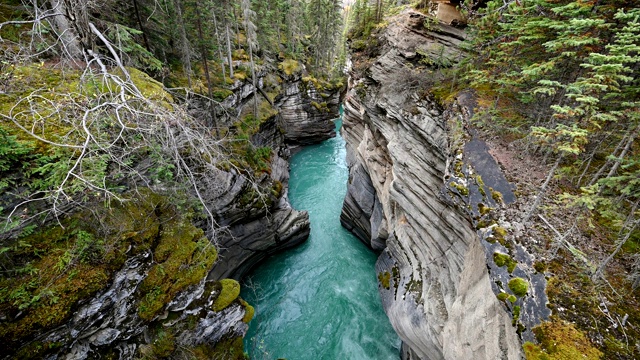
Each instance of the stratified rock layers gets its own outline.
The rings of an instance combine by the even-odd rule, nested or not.
[[[383,46],[378,57],[369,60],[372,65],[365,71],[352,74],[344,107],[343,137],[346,141],[350,173],[348,189],[341,218],[342,224],[374,249],[383,250],[377,264],[383,306],[393,326],[403,341],[403,359],[521,359],[520,344],[510,318],[491,290],[483,248],[469,220],[442,195],[446,165],[449,155],[447,133],[442,113],[432,102],[422,99],[428,76],[420,75],[410,63],[439,65],[458,59],[458,45],[463,39],[463,32],[452,27],[432,24],[428,30],[424,26],[425,15],[409,11],[394,18],[379,39]]]
[[[308,238],[310,230],[308,212],[293,209],[289,204],[288,193],[290,146],[306,145],[319,142],[335,136],[335,125],[333,121],[339,116],[340,89],[329,90],[321,93],[315,89],[313,83],[304,81],[301,73],[290,75],[283,74],[282,92],[276,98],[275,105],[280,112],[261,124],[260,131],[251,138],[251,142],[258,147],[267,146],[271,148],[272,152],[269,176],[265,175],[253,183],[246,177],[236,173],[229,172],[224,174],[221,182],[225,190],[211,202],[220,225],[225,226],[227,231],[221,233],[218,242],[220,257],[210,274],[209,279],[233,278],[239,279],[253,267],[268,256],[299,244]],[[264,187],[278,183],[282,193],[276,198],[272,198],[273,204],[265,207],[265,197],[254,196],[244,201],[240,200],[258,187],[265,193]]]
[[[317,90],[311,81],[305,82],[299,73],[286,77],[281,95],[276,100],[276,105],[279,109],[283,127],[286,131],[284,135],[287,143],[299,145],[307,145],[320,142],[335,136],[335,126],[331,120],[337,117],[339,107],[340,95],[337,90],[324,92]]]
[[[309,235],[309,217],[307,211],[297,211],[290,206],[287,195],[289,172],[289,144],[296,145],[320,141],[335,135],[333,119],[338,117],[339,89],[319,94],[311,84],[302,84],[301,75],[284,81],[279,113],[263,120],[249,141],[256,147],[267,147],[271,149],[269,170],[249,174],[251,169],[232,168],[225,170],[215,167],[208,168],[205,176],[198,178],[204,190],[198,194],[217,224],[215,239],[218,250],[216,264],[191,264],[191,255],[185,257],[188,263],[179,263],[179,272],[189,267],[211,269],[206,275],[165,298],[161,287],[162,281],[184,283],[188,280],[166,277],[167,271],[153,255],[164,232],[167,238],[179,238],[186,229],[182,227],[172,227],[168,220],[155,219],[161,212],[158,203],[145,210],[135,206],[137,216],[156,220],[154,233],[145,238],[147,249],[127,251],[123,266],[117,270],[102,289],[87,296],[73,306],[73,313],[59,324],[37,327],[30,333],[6,336],[12,342],[0,350],[0,358],[84,359],[105,357],[124,359],[165,357],[172,351],[174,358],[193,358],[193,349],[205,343],[217,352],[212,358],[228,358],[230,349],[246,333],[253,309],[236,295],[229,297],[229,305],[216,310],[215,301],[225,293],[220,280],[226,278],[239,279],[250,269],[269,255],[303,242]],[[115,232],[125,240],[154,227],[134,217],[118,217],[118,226],[107,230]],[[257,92],[247,83],[237,82],[233,92],[224,103],[239,113]],[[190,229],[198,229],[189,216],[170,213],[166,219],[176,218],[187,223]],[[155,268],[153,289],[140,290]],[[156,307],[146,319],[142,315],[149,303]],[[3,324],[8,320],[3,308],[0,319]],[[179,245],[164,252],[180,253]],[[124,227],[128,222],[137,225],[129,229]],[[162,345],[166,353],[155,354]],[[221,118],[221,122],[229,125],[230,119]],[[18,313],[15,320],[25,317]]]

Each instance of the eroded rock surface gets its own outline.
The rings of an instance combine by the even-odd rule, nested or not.
[[[433,25],[427,30],[424,26],[424,14],[408,11],[392,19],[379,40],[383,45],[378,57],[367,60],[372,64],[364,70],[356,63],[345,99],[343,133],[347,146],[350,175],[341,221],[346,228],[350,229],[364,242],[375,249],[384,249],[376,266],[380,281],[380,289],[384,308],[404,344],[401,356],[406,359],[521,359],[520,344],[510,316],[496,298],[491,288],[484,250],[467,216],[443,196],[445,171],[450,158],[448,136],[442,112],[433,102],[423,97],[426,88],[437,79],[430,78],[426,71],[414,70],[415,66],[427,64],[433,69],[454,62],[458,57],[458,46],[465,36],[462,31],[449,26]]]
[[[225,295],[221,278],[240,278],[252,267],[268,255],[296,245],[305,240],[310,232],[308,212],[295,210],[290,206],[287,194],[289,170],[290,145],[306,144],[323,140],[335,134],[333,121],[338,115],[339,92],[320,93],[310,84],[303,85],[301,76],[284,80],[278,103],[280,114],[271,116],[260,123],[259,130],[248,139],[254,146],[272,148],[269,170],[250,174],[250,169],[231,168],[227,170],[212,167],[201,179],[206,193],[199,194],[207,204],[219,228],[214,237],[218,248],[216,264],[191,264],[191,255],[178,265],[178,272],[192,265],[203,272],[203,276],[187,280],[181,278],[164,281],[172,284],[193,281],[169,295],[159,286],[141,291],[152,272],[158,280],[167,275],[155,254],[160,237],[179,238],[186,229],[197,229],[190,219],[179,214],[167,215],[169,219],[179,219],[188,225],[171,227],[170,220],[159,221],[155,216],[160,212],[159,208],[145,209],[133,206],[139,218],[115,221],[114,228],[129,220],[134,226],[126,231],[125,239],[149,232],[142,219],[158,220],[154,232],[145,237],[148,247],[133,254],[134,245],[122,253],[126,258],[95,291],[73,305],[73,312],[53,326],[41,327],[23,336],[11,336],[11,341],[0,353],[0,359],[20,357],[58,359],[117,358],[121,359],[146,358],[163,358],[172,353],[177,357],[190,357],[191,352],[203,343],[209,346],[214,358],[230,358],[230,351],[235,351],[235,356],[242,356],[242,338],[246,333],[253,309],[237,295]],[[228,118],[220,118],[220,123],[230,126],[233,117],[257,95],[251,84],[246,82],[233,85],[234,92],[222,104],[237,107],[226,112]],[[23,314],[11,314],[12,320],[0,309],[0,321],[19,321]],[[228,296],[228,305],[218,309],[214,304],[220,296]],[[180,253],[181,249],[176,245],[164,253]],[[193,241],[199,243],[203,231],[198,229]],[[171,296],[160,303],[154,300],[165,295]],[[144,306],[157,306],[154,311],[146,311]]]
[[[275,104],[280,110],[282,126],[285,131],[284,135],[287,143],[298,145],[306,145],[319,142],[335,136],[335,127],[332,121],[337,117],[339,107],[340,93],[336,90],[318,90],[315,85],[300,74],[296,74],[285,77],[282,94],[276,98]]]
[[[335,136],[335,125],[332,121],[338,117],[340,94],[339,89],[318,91],[312,82],[304,79],[300,73],[292,75],[283,75],[282,93],[276,97],[275,105],[280,113],[261,124],[259,132],[252,137],[251,141],[256,146],[267,146],[272,148],[271,169],[270,175],[252,182],[240,174],[232,172],[224,174],[225,189],[215,201],[215,209],[220,225],[225,226],[227,231],[222,232],[219,238],[220,258],[209,276],[210,280],[228,277],[239,279],[254,266],[268,256],[303,242],[309,235],[309,218],[307,212],[293,209],[289,204],[288,195],[290,146],[306,145],[322,141]],[[246,196],[257,189],[264,195]],[[270,192],[279,193],[274,198]]]

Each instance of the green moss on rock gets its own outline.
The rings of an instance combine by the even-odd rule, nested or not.
[[[459,194],[463,196],[468,196],[469,194],[469,189],[463,185],[457,183],[452,181],[451,183],[450,181],[450,186],[455,189],[456,189]]]
[[[527,360],[565,360],[572,359],[595,360],[601,359],[603,355],[588,339],[586,335],[572,324],[563,321],[553,317],[550,322],[545,322],[533,329],[539,344],[527,342],[523,345],[524,352]]]
[[[503,196],[500,192],[493,189],[494,188],[489,188],[491,195],[492,199],[497,203],[500,204],[504,203]]]
[[[509,288],[516,296],[521,297],[525,296],[528,291],[528,284],[526,280],[518,277],[512,279],[508,282],[508,286]]]
[[[513,323],[514,327],[519,319],[521,311],[521,307],[516,305],[516,306],[513,307],[513,314],[512,325]]]
[[[61,226],[55,225],[33,233],[20,239],[22,246],[16,247],[16,251],[6,252],[4,260],[9,259],[19,271],[5,274],[0,280],[0,312],[8,314],[23,314],[18,318],[11,318],[0,327],[0,340],[10,347],[37,331],[44,331],[60,325],[70,317],[75,306],[82,300],[88,298],[107,286],[112,275],[123,266],[127,258],[153,246],[159,230],[159,221],[156,210],[162,197],[140,188],[137,195],[122,195],[123,202],[114,201],[109,208],[97,206],[90,212],[80,212],[62,220]]]
[[[380,272],[378,275],[378,279],[380,283],[384,288],[388,290],[390,287],[390,283],[391,275],[389,272],[385,271],[386,272]]]
[[[310,103],[317,111],[322,112],[330,112],[330,108],[329,110],[328,105],[326,102],[317,103],[319,102],[311,101]]]
[[[214,302],[212,307],[214,311],[220,311],[228,307],[231,303],[237,299],[240,293],[240,284],[236,280],[230,279],[224,279],[219,282],[221,286],[220,293]]]
[[[506,229],[500,226],[496,226],[492,228],[492,237],[498,242],[502,245],[508,248],[510,247],[510,244],[506,241],[505,237],[507,233]]]
[[[535,271],[539,273],[543,273],[546,271],[547,267],[547,265],[542,262],[535,262],[533,268],[534,266]]]
[[[255,308],[249,304],[244,300],[241,298],[238,299],[240,303],[245,309],[245,314],[242,320],[243,322],[248,323],[253,319],[255,312]]]
[[[278,69],[282,71],[287,75],[291,75],[298,72],[303,69],[302,68],[299,62],[293,59],[286,59],[279,64],[278,65]]]
[[[196,284],[204,278],[213,265],[217,257],[217,250],[204,235],[203,231],[193,225],[189,219],[179,216],[175,216],[163,224],[159,242],[154,252],[154,258],[157,263],[151,268],[148,274],[139,287],[140,300],[137,314],[144,320],[150,320],[180,291],[185,289],[189,286]]]
[[[493,256],[493,259],[496,265],[499,267],[507,266],[508,273],[512,273],[516,266],[517,266],[517,262],[510,256],[499,252],[495,252]]]
[[[248,304],[245,308],[245,316],[244,316],[242,321],[246,323],[249,323],[253,318],[255,314],[255,309],[253,306],[249,305]]]
[[[171,329],[165,329],[163,328],[158,330],[150,344],[141,345],[139,352],[142,360],[151,360],[155,359],[166,358],[173,354],[176,349],[175,337]]]
[[[478,206],[478,210],[481,216],[488,214],[493,208],[487,206],[482,203],[479,203]]]
[[[243,337],[235,337],[221,341],[216,344],[213,350],[209,355],[210,355],[209,359],[241,360],[247,359],[244,350]]]

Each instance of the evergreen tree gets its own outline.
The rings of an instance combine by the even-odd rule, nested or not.
[[[638,178],[640,154],[635,144],[639,134],[640,36],[640,10],[630,1],[602,0],[597,2],[565,0],[551,2],[543,0],[529,0],[520,2],[490,1],[472,23],[473,36],[468,48],[478,51],[466,61],[468,65],[461,76],[486,97],[493,97],[495,125],[518,129],[518,133],[534,145],[528,147],[548,155],[555,154],[556,160],[547,180],[559,169],[559,173],[578,187],[587,184],[578,194],[566,193],[561,196],[568,204],[592,215],[610,219],[621,232],[618,238],[623,242],[634,228],[639,215],[636,206],[640,193]],[[595,166],[595,157],[606,157],[606,162]],[[529,219],[538,204],[534,204],[525,219]],[[600,266],[597,277],[601,276],[606,260]]]

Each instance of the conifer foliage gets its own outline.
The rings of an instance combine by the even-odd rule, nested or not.
[[[591,275],[594,280],[601,279],[610,260],[629,242],[637,243],[640,238],[640,150],[638,139],[640,132],[640,10],[636,1],[614,0],[587,1],[583,0],[521,0],[517,1],[489,1],[485,6],[477,8],[471,3],[464,4],[471,18],[472,37],[468,44],[471,54],[460,74],[477,91],[489,109],[484,115],[493,119],[488,124],[501,131],[511,131],[514,137],[521,138],[530,152],[539,154],[555,165],[551,174],[561,177],[573,185],[558,198],[573,214],[578,214],[577,221],[584,220],[589,224],[598,224],[617,239],[607,259],[594,259],[598,269]],[[638,266],[629,269],[632,279],[638,279]],[[527,219],[536,211],[535,207],[528,214]]]

